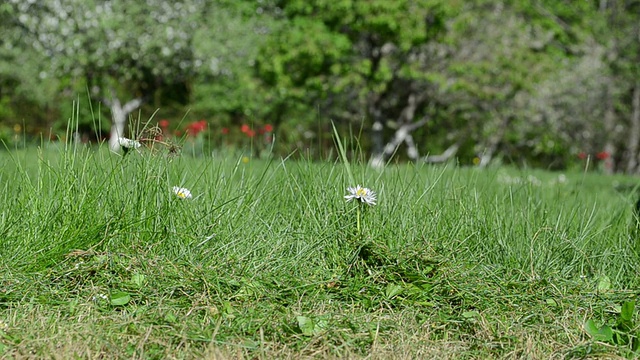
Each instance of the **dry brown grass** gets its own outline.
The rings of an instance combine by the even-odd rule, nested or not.
[[[397,324],[389,331],[375,331],[371,334],[342,334],[343,341],[338,341],[340,337],[321,334],[304,340],[303,347],[294,341],[289,344],[264,340],[255,348],[244,347],[243,340],[211,343],[190,339],[186,332],[180,336],[164,325],[138,322],[128,313],[104,315],[88,306],[79,308],[73,316],[42,306],[23,305],[6,311],[8,325],[1,340],[7,347],[2,359],[133,359],[331,359],[482,359],[491,358],[514,359],[560,359],[585,357],[615,359],[620,358],[613,349],[601,344],[599,350],[590,354],[574,350],[594,346],[580,329],[584,315],[567,308],[561,315],[546,319],[553,321],[527,323],[520,314],[504,314],[500,319],[493,314],[481,314],[468,323],[448,323],[440,321],[416,321],[416,310],[409,311],[369,315],[369,320],[374,323],[382,318]],[[371,339],[367,352],[355,352],[352,343],[359,339]]]

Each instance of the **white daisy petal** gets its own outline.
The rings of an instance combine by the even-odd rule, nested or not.
[[[142,146],[140,142],[136,140],[129,139],[124,137],[119,137],[118,139],[118,143],[122,148],[131,149],[137,149]]]
[[[191,193],[188,189],[176,186],[175,185],[172,189],[172,190],[177,197],[181,199],[188,199],[192,198],[192,194]]]
[[[356,199],[363,203],[370,205],[376,205],[376,201],[377,201],[375,192],[368,188],[362,187],[359,184],[355,187],[348,187],[347,189],[348,195],[344,196],[345,200],[348,202]]]

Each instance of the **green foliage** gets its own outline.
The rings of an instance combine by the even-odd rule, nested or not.
[[[412,56],[425,42],[434,41],[443,29],[443,16],[439,10],[443,5],[433,1],[397,1],[393,2],[383,1],[364,2],[352,1],[329,2],[325,1],[304,2],[300,1],[281,1],[280,5],[287,16],[287,22],[274,35],[263,49],[258,60],[258,75],[274,90],[274,98],[297,118],[312,119],[315,107],[320,106],[325,115],[340,121],[368,120],[368,110],[374,97],[379,97],[378,102],[397,102],[402,94],[394,94],[391,90],[395,83],[409,83],[424,78],[417,69]],[[388,114],[390,119],[397,117],[399,110],[395,108],[395,114]],[[425,17],[430,19],[427,25],[424,21]]]
[[[116,290],[110,294],[110,304],[113,306],[121,306],[125,305],[131,300],[131,296],[127,292],[119,291]]]
[[[47,63],[48,59],[33,49],[25,46],[21,29],[17,23],[18,12],[8,3],[4,2],[0,7],[0,29],[3,35],[0,41],[0,122],[5,126],[11,127],[18,123],[22,124],[26,122],[29,126],[28,132],[45,132],[47,123],[56,120],[58,115],[55,106],[56,91],[58,84],[56,80],[46,75]]]
[[[202,16],[203,21],[198,24],[193,42],[195,56],[202,61],[202,67],[194,84],[191,110],[200,117],[211,118],[214,126],[229,126],[259,120],[270,107],[259,80],[253,75],[255,62],[259,52],[269,37],[259,29],[272,29],[279,25],[267,14],[257,14],[255,8],[247,2],[232,2],[228,4],[211,5],[206,14]]]
[[[401,0],[395,1],[316,0],[214,1],[186,0],[169,4],[161,0],[141,3],[65,0],[60,2],[38,3],[10,0],[0,5],[0,22],[4,37],[0,40],[0,121],[9,127],[22,121],[28,135],[47,134],[48,129],[65,129],[68,103],[87,93],[95,112],[84,109],[79,121],[86,132],[108,133],[109,121],[98,121],[112,117],[104,103],[112,94],[123,102],[137,97],[146,101],[137,117],[150,117],[154,114],[173,122],[206,119],[212,127],[236,127],[246,123],[273,124],[280,130],[275,150],[284,155],[301,149],[318,158],[332,150],[330,119],[342,130],[357,130],[364,153],[378,153],[403,125],[423,119],[427,124],[411,133],[419,154],[436,154],[456,144],[462,164],[487,154],[499,161],[560,169],[581,166],[576,154],[609,151],[613,170],[633,170],[635,136],[633,91],[638,73],[638,12],[634,1],[484,1]],[[374,123],[384,126],[381,132],[372,129]],[[233,147],[243,147],[244,137]],[[402,160],[402,150],[395,153]]]
[[[56,90],[76,94],[89,94],[96,103],[109,101],[120,98],[124,99],[123,103],[132,98],[142,98],[156,107],[163,105],[184,104],[189,100],[189,83],[193,80],[202,61],[194,56],[193,37],[204,11],[204,3],[197,1],[183,1],[170,4],[162,1],[151,1],[140,3],[67,0],[40,4],[10,1],[6,7],[11,13],[20,14],[15,19],[13,29],[17,35],[6,43],[19,50],[37,55],[35,64],[42,68],[35,78],[51,78],[60,82],[50,82]],[[85,133],[100,133],[99,125],[88,123],[99,116],[82,116]],[[39,86],[28,86],[29,92]],[[64,124],[67,119],[54,119]],[[24,43],[32,43],[33,47],[26,47]],[[104,118],[110,119],[108,112]]]
[[[612,344],[627,350],[629,357],[636,357],[640,348],[640,328],[634,319],[635,301],[625,301],[620,308],[615,325],[611,326],[605,324],[600,326],[596,325],[596,322],[592,319],[588,319],[584,326],[585,331],[595,340]]]
[[[68,0],[61,3],[49,3],[41,7],[33,5],[20,5],[21,23],[37,41],[37,48],[51,57],[51,67],[54,71],[65,70],[74,75],[86,76],[91,86],[114,85],[107,83],[110,79],[116,83],[124,83],[132,87],[131,91],[136,92],[157,86],[158,79],[170,84],[188,77],[193,68],[194,61],[191,42],[196,16],[203,12],[199,2],[180,2],[169,5],[163,2],[149,2],[132,4],[124,2],[77,1]],[[126,12],[115,10],[127,8]]]
[[[597,326],[595,322],[590,318],[585,324],[585,331],[594,338],[594,340],[598,341],[611,342],[613,339],[613,333],[612,329],[608,326],[604,325],[600,327]]]

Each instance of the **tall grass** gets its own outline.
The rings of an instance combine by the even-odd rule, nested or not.
[[[563,174],[505,168],[479,169],[454,166],[390,165],[378,172],[356,161],[346,170],[343,160],[324,162],[227,158],[176,156],[146,148],[124,155],[80,145],[66,146],[50,143],[35,149],[8,152],[2,157],[0,210],[0,355],[50,357],[56,354],[85,357],[95,353],[110,357],[237,357],[360,356],[527,357],[581,356],[595,353],[620,354],[617,349],[593,343],[581,328],[586,317],[607,321],[610,306],[638,292],[640,262],[634,235],[635,221],[631,210],[636,194],[615,190],[614,182],[632,186],[636,179],[577,173]],[[378,204],[362,214],[362,235],[357,237],[355,208],[342,197],[355,178],[378,193]],[[173,186],[187,187],[193,194],[193,199],[179,199],[171,190]],[[370,244],[366,252],[356,252],[357,241]],[[606,289],[597,286],[605,276],[612,284]],[[59,331],[70,331],[70,336],[56,337]],[[38,341],[51,336],[53,342]]]

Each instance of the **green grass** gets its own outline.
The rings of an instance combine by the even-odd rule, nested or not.
[[[373,358],[541,358],[634,357],[628,345],[595,340],[583,330],[586,320],[614,326],[621,305],[638,297],[640,287],[638,250],[633,213],[636,178],[567,172],[564,183],[558,173],[503,168],[482,170],[449,166],[390,165],[382,173],[356,163],[349,166],[357,182],[378,192],[378,205],[363,209],[361,234],[356,231],[356,205],[343,200],[350,178],[343,163],[253,159],[246,164],[237,158],[196,158],[146,151],[120,156],[96,149],[58,148],[49,143],[44,149],[3,153],[0,165],[0,358]],[[195,198],[180,200],[170,190],[177,185],[190,189]]]

